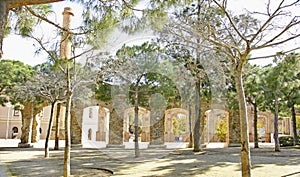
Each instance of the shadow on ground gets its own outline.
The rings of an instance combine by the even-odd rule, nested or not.
[[[240,176],[240,148],[204,149],[204,152],[196,153],[192,152],[192,149],[181,149],[177,150],[165,149],[145,149],[141,150],[141,156],[137,158],[134,157],[134,150],[130,149],[87,149],[86,148],[72,148],[71,155],[71,174],[75,176],[113,176],[130,176],[214,176]],[[63,150],[55,151],[51,151],[50,158],[43,158],[44,149],[29,148],[31,149],[7,148],[0,148],[0,161],[4,163],[9,169],[12,176],[61,176],[63,173]],[[252,168],[256,173],[256,177],[278,169],[278,176],[289,176],[293,177],[299,174],[296,167],[300,165],[300,149],[284,149],[280,152],[274,152],[273,149],[260,149],[251,149]]]

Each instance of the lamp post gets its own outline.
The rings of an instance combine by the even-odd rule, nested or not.
[[[12,106],[10,103],[5,106],[8,108],[7,117],[6,133],[6,135],[5,139],[9,138],[8,137],[9,126],[10,112]]]

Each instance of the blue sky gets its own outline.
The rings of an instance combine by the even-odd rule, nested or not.
[[[4,53],[3,58],[6,59],[10,59],[19,60],[25,63],[33,66],[40,63],[47,61],[47,55],[44,53],[35,56],[36,47],[34,47],[34,41],[27,39],[14,35],[8,35],[4,40],[4,45],[3,49]],[[74,27],[79,26],[81,22],[80,20],[82,9],[79,5],[65,1],[63,2],[53,3],[53,9],[56,15],[52,17],[52,21],[53,20],[60,24],[62,23],[62,14],[64,7],[71,7],[75,15],[72,21],[72,26]],[[229,6],[233,11],[239,12],[246,8],[250,10],[254,10],[258,11],[262,10],[265,6],[264,2],[267,2],[264,0],[247,0],[249,1],[241,0],[231,0]],[[141,33],[136,36],[131,36],[120,34],[115,35],[114,43],[117,43],[121,48],[121,43],[125,41],[131,42],[137,40],[148,40],[151,38],[151,34],[147,34],[144,38]],[[273,49],[265,49],[260,51],[256,51],[253,55],[264,55],[267,53],[275,53]],[[270,63],[272,59],[266,60],[257,60],[252,63],[263,65]],[[291,48],[293,45],[299,45],[300,41],[299,43],[293,44],[293,43],[285,46]],[[47,28],[53,28],[50,26],[48,26],[42,30],[50,30]],[[283,48],[276,50],[285,50]],[[111,46],[106,47],[111,49]],[[273,1],[279,1],[275,0]]]

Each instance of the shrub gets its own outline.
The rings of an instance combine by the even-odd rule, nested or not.
[[[283,136],[279,137],[279,143],[281,147],[288,146],[293,146],[294,144],[293,143],[294,139],[293,136]],[[298,135],[298,142],[299,144],[300,135]]]

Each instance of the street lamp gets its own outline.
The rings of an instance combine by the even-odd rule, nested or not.
[[[7,105],[6,103],[6,107],[8,107],[7,118],[6,132],[6,138],[5,139],[9,138],[8,137],[9,125],[10,111],[12,106],[9,102]]]

